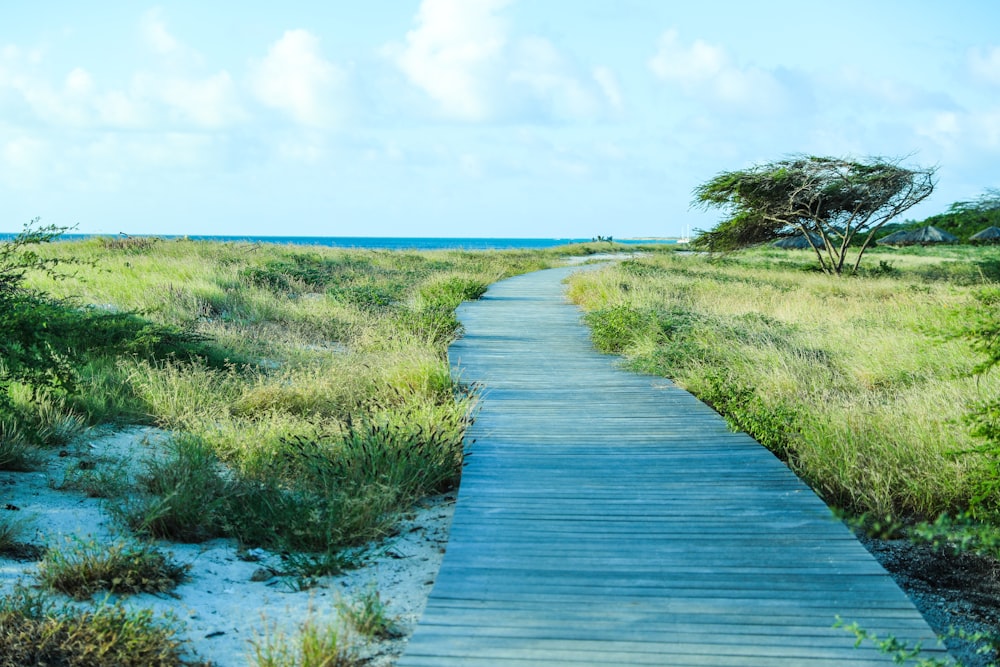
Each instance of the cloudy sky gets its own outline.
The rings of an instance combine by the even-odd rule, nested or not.
[[[0,32],[0,231],[17,231],[32,218],[90,233],[540,237],[667,236],[712,226],[719,215],[690,209],[691,190],[714,174],[794,154],[906,157],[906,164],[940,167],[937,191],[909,217],[922,218],[1000,185],[1000,3],[968,0],[843,0],[839,3],[631,0],[457,0],[301,1],[224,3],[178,0],[151,5],[131,0],[95,3],[50,0],[3,4]]]

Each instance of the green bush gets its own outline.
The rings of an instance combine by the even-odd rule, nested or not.
[[[585,315],[585,320],[591,329],[591,337],[596,348],[602,352],[609,354],[620,354],[630,347],[650,321],[648,314],[626,305],[616,305],[608,308],[590,312]]]

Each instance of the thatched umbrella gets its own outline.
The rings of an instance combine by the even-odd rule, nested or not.
[[[824,247],[824,243],[822,239],[818,234],[810,233],[809,237],[814,245],[810,246],[809,242],[804,234],[800,233],[780,239],[772,243],[773,247],[785,249],[810,249],[813,247]]]
[[[995,226],[991,226],[969,237],[970,242],[997,244],[1000,243],[1000,228]]]
[[[956,236],[932,226],[927,226],[922,228],[911,230],[901,230],[888,235],[878,240],[877,243],[883,245],[924,245],[936,243],[951,243],[959,240]]]

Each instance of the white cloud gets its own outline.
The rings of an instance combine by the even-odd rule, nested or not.
[[[994,46],[988,49],[972,49],[969,53],[968,60],[970,69],[974,76],[978,79],[994,85],[1000,85],[1000,46]]]
[[[404,44],[391,45],[384,50],[413,85],[424,92],[433,102],[441,115],[461,121],[476,122],[529,117],[537,119],[572,119],[598,117],[607,110],[620,108],[621,96],[610,68],[597,68],[590,77],[578,71],[571,61],[549,41],[539,36],[514,36],[501,11],[510,4],[509,0],[423,0],[415,20],[417,26],[407,33]]]
[[[770,114],[784,109],[789,102],[789,92],[774,73],[755,67],[743,67],[733,62],[725,49],[697,39],[688,47],[682,43],[676,30],[672,28],[662,35],[657,52],[648,62],[649,69],[663,82],[679,86],[686,94],[713,103],[721,103],[734,110],[744,113]]]
[[[18,184],[26,184],[42,171],[48,152],[48,145],[40,139],[25,135],[12,138],[4,142],[0,155],[6,176],[4,180]],[[16,178],[19,174],[20,178]]]
[[[167,24],[163,17],[163,11],[157,7],[150,10],[144,14],[139,24],[140,34],[146,44],[154,52],[166,56],[174,54],[184,50],[180,43],[167,29]]]
[[[155,100],[163,104],[172,115],[172,120],[205,128],[217,128],[226,126],[243,119],[245,115],[239,103],[236,88],[229,74],[223,70],[213,75],[203,78],[155,74],[147,72],[136,75],[133,85],[135,93],[140,99]],[[108,113],[106,119],[126,117],[130,110],[127,97],[118,96],[101,106]]]
[[[615,111],[621,111],[625,108],[619,84],[616,76],[610,68],[603,66],[598,66],[593,71],[593,78],[597,83],[608,102]]]
[[[672,28],[662,35],[657,53],[649,62],[649,67],[660,79],[687,85],[698,85],[713,79],[730,67],[729,60],[724,50],[697,39],[688,49],[680,43],[678,31]]]
[[[507,23],[496,13],[509,4],[509,0],[423,0],[416,18],[417,27],[406,34],[406,46],[395,49],[395,62],[413,84],[422,89],[435,101],[446,116],[469,121],[483,120],[492,115],[496,102],[494,85],[507,40]]]
[[[272,45],[264,59],[251,65],[250,86],[257,98],[265,105],[283,111],[302,124],[312,126],[326,126],[333,122],[337,115],[336,94],[342,91],[346,78],[345,73],[339,67],[323,58],[319,48],[319,40],[307,30],[288,30],[279,40]]]
[[[950,157],[954,156],[991,155],[994,160],[1000,157],[1000,107],[992,109],[982,109],[974,111],[943,111],[932,115],[929,120],[919,125],[916,129],[917,134],[931,140],[942,151]]]

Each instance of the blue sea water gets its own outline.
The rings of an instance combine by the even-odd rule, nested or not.
[[[326,237],[292,236],[156,235],[149,235],[167,239],[183,238],[209,241],[309,245],[345,248],[403,250],[438,250],[447,249],[480,250],[540,249],[590,241],[592,239],[546,238],[457,238],[435,237]],[[638,244],[659,243],[672,243],[672,240],[636,240],[622,239],[617,242]],[[60,237],[67,240],[87,238],[101,235],[83,234],[65,234]],[[11,240],[16,234],[0,233],[0,240]]]

